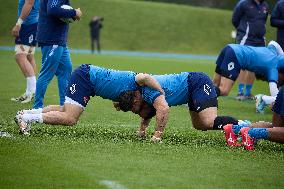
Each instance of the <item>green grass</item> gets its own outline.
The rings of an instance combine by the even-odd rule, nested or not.
[[[161,188],[250,188],[284,188],[284,182],[284,149],[283,145],[265,141],[260,141],[255,152],[248,152],[238,148],[232,148],[226,147],[222,132],[216,131],[210,131],[204,132],[195,130],[190,121],[187,108],[181,106],[171,108],[169,120],[162,144],[153,144],[149,142],[150,136],[144,142],[136,139],[135,132],[139,125],[139,118],[134,114],[115,111],[110,101],[96,97],[92,99],[77,125],[71,128],[62,126],[33,125],[31,135],[27,137],[18,135],[13,118],[17,110],[25,108],[31,108],[31,104],[23,105],[11,102],[10,98],[23,92],[25,84],[24,80],[13,58],[13,53],[0,51],[0,80],[1,84],[0,93],[0,130],[8,132],[14,136],[10,138],[0,137],[0,188],[126,188],[130,189]],[[160,74],[184,71],[203,71],[212,76],[214,71],[214,61],[186,60],[108,56],[97,56],[72,54],[72,60],[75,67],[83,63],[89,63],[110,68]],[[237,102],[233,98],[236,93],[235,88],[229,97],[219,99],[219,114],[235,116],[240,119],[248,119],[253,121],[262,120],[270,121],[272,114],[267,108],[265,116],[254,113],[254,102]],[[45,99],[45,104],[58,104],[58,98],[55,79],[49,87]],[[256,82],[252,93],[268,92],[266,82]],[[153,133],[155,121],[153,119],[148,132]],[[36,61],[40,62],[39,52]],[[113,185],[103,184],[113,182]]]
[[[73,8],[80,7],[83,13],[82,21],[70,24],[69,46],[72,48],[81,48],[90,49],[89,34],[89,28],[88,24],[93,15],[99,15],[105,17],[101,37],[102,49],[107,50],[120,50],[166,52],[204,54],[217,54],[226,44],[234,42],[229,35],[233,29],[231,22],[232,11],[196,7],[163,3],[123,0],[86,0],[82,1],[72,1]],[[6,20],[1,22],[0,33],[0,45],[8,45],[12,46],[14,41],[11,35],[11,30],[16,21],[17,1],[7,1],[4,5],[0,7],[0,17]],[[269,20],[267,23],[267,41],[271,39],[275,39],[275,29],[270,27]]]

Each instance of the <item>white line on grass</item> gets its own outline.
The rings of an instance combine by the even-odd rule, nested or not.
[[[116,51],[104,50],[100,52],[103,55],[121,56],[136,57],[150,57],[165,58],[170,59],[168,58],[179,59],[192,59],[197,60],[195,59],[202,60],[214,60],[214,62],[217,58],[217,56],[209,55],[205,55],[185,54],[167,53],[151,52],[147,52],[127,51]],[[82,49],[69,49],[71,53],[82,54],[91,54],[91,52],[90,50]],[[10,51],[14,51],[14,47],[12,46],[0,46],[0,50]]]
[[[105,186],[110,189],[128,189],[126,187],[122,185],[117,182],[109,180],[101,180],[99,183]]]

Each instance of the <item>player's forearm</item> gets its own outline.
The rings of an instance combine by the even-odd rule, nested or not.
[[[250,126],[250,127],[255,128],[272,128],[273,126],[273,124],[269,122],[259,121],[260,122],[252,123]]]
[[[276,18],[272,19],[271,17],[271,26],[275,27],[279,27],[283,28],[284,26],[284,20],[278,19],[274,19]]]
[[[153,77],[149,76],[147,76],[145,80],[145,85],[150,87],[159,91],[163,94],[165,94],[164,91],[160,85],[158,81],[156,81]]]
[[[151,119],[147,119],[141,118],[140,129],[140,131],[146,132],[147,129],[150,123]]]
[[[243,15],[242,16],[242,11],[238,8],[236,9],[235,9],[232,16],[232,21],[231,19],[233,26],[234,24],[235,29],[236,28],[239,26],[241,19]]]
[[[239,20],[237,20],[234,18],[233,17],[232,22],[233,26],[236,28],[237,28],[239,24]]]
[[[47,14],[51,16],[53,16],[59,18],[72,18],[76,16],[76,10],[74,9],[65,9],[53,4],[52,5],[52,1],[49,1],[47,7]]]
[[[169,109],[166,109],[162,110],[158,110],[156,113],[156,127],[154,136],[157,138],[161,138],[162,134],[163,133],[167,123],[168,119]]]
[[[154,141],[158,139],[159,140],[160,140],[163,132],[167,123],[168,119],[169,112],[169,108],[168,104],[165,99],[165,96],[163,95],[159,95],[161,96],[157,97],[153,105],[156,110],[156,130],[154,136],[152,137],[152,141],[154,138]]]
[[[164,93],[164,91],[157,80],[153,77],[148,74],[144,74],[140,73],[136,75],[135,79],[138,84],[138,85],[143,86],[147,86],[154,89],[160,91],[163,95]]]
[[[34,0],[26,0],[23,7],[20,15],[19,18],[23,20],[24,21],[28,16],[29,15],[32,8],[34,4]]]
[[[139,130],[137,132],[137,136],[142,139],[146,138],[146,135],[147,129],[151,120],[152,119],[147,119],[141,118],[141,124]]]
[[[150,123],[151,119],[147,119],[141,118],[141,120],[140,127],[138,132],[138,136],[142,138],[146,137],[146,135],[147,129]]]

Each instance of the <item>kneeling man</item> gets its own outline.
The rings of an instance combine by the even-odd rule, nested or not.
[[[56,125],[63,125],[72,126],[76,124],[89,101],[91,96],[97,96],[114,101],[118,101],[119,95],[125,91],[133,91],[138,90],[144,85],[157,91],[160,95],[159,100],[164,102],[164,92],[160,85],[153,77],[148,74],[142,73],[135,73],[131,71],[121,71],[103,68],[91,65],[84,64],[74,70],[71,76],[66,93],[64,107],[56,106],[51,106],[41,109],[23,110],[18,112],[15,118],[16,122],[19,126],[21,134],[29,134],[29,124],[35,122]],[[156,112],[158,119],[164,120],[165,114],[160,115],[160,112]],[[156,121],[160,123],[160,120]]]
[[[228,116],[217,116],[217,105],[218,107],[217,95],[213,84],[210,78],[206,74],[197,72],[183,72],[179,74],[159,75],[152,75],[160,84],[165,93],[166,104],[158,98],[161,94],[157,91],[144,85],[140,90],[123,92],[120,96],[118,104],[114,105],[123,111],[131,111],[137,114],[142,110],[141,105],[143,100],[150,105],[153,105],[157,112],[162,112],[157,117],[164,114],[163,119],[156,119],[162,121],[156,123],[156,130],[152,139],[154,141],[159,141],[165,128],[168,117],[166,113],[168,111],[166,107],[169,106],[175,106],[188,103],[189,111],[194,128],[201,130],[219,130],[223,129],[223,126],[229,123],[233,124],[237,124],[238,120]],[[139,132],[139,136],[145,137],[147,128],[150,122],[151,118],[146,119],[142,118]]]

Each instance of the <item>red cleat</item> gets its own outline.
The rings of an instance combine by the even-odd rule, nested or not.
[[[238,141],[237,138],[238,140],[238,135],[236,135],[232,129],[233,125],[234,124],[228,124],[224,126],[223,129],[225,134],[226,142],[228,146],[239,147],[242,145],[237,142]]]
[[[252,151],[255,149],[254,146],[255,139],[249,136],[248,132],[250,128],[248,127],[244,127],[246,128],[243,128],[240,130],[242,138],[242,144],[245,150]]]

